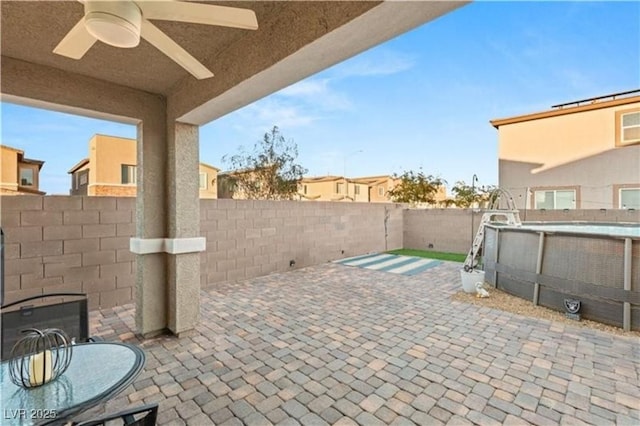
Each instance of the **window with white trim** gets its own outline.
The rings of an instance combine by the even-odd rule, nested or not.
[[[358,185],[354,185],[354,195],[360,195],[360,186]]]
[[[136,166],[132,165],[122,164],[121,167],[121,184],[134,184],[137,182],[136,177]]]
[[[619,209],[633,209],[640,210],[640,188],[621,188],[619,191]]]
[[[337,194],[341,194],[344,193],[344,183],[339,183],[341,182],[337,183],[336,184],[336,192]]]
[[[640,142],[640,112],[621,113],[620,120],[620,144],[629,144],[633,143]]]
[[[383,195],[384,197],[384,187],[382,186],[378,186],[378,195],[382,197]]]
[[[199,188],[202,190],[206,190],[207,188],[207,173],[205,172],[200,172],[199,175]]]
[[[560,209],[576,209],[576,190],[540,190],[535,192],[534,198],[535,202],[535,209],[544,209],[549,210]]]

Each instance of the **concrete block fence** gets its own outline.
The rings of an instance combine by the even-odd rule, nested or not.
[[[403,212],[401,206],[393,204],[376,204],[280,201],[258,201],[219,199],[215,200],[201,200],[201,234],[207,238],[207,250],[201,256],[201,281],[203,286],[221,282],[255,277],[321,263],[359,254],[402,247]]]
[[[465,209],[410,210],[399,204],[381,203],[351,203],[233,200],[200,200],[201,235],[207,238],[207,250],[201,254],[201,286],[206,286],[286,271],[356,255],[400,248],[428,249],[453,252],[466,252],[470,244],[472,211]],[[132,302],[135,295],[135,257],[129,250],[129,239],[135,235],[135,198],[123,197],[48,196],[5,196],[0,199],[0,224],[5,234],[5,267],[4,274],[5,302],[45,293],[78,291],[89,294],[90,309],[107,308]],[[578,210],[569,212],[527,211],[527,220],[577,220],[611,222],[638,222],[638,212],[621,211]],[[475,212],[473,216],[475,232],[482,213]]]
[[[89,294],[89,309],[106,308],[133,302],[135,286],[135,257],[129,250],[129,239],[135,235],[135,198],[119,197],[53,196],[9,196],[0,198],[0,224],[5,234],[5,267],[4,274],[5,302],[45,293],[62,292],[83,292]],[[283,202],[236,200],[201,200],[201,235],[207,237],[207,250],[201,254],[201,284],[206,286],[229,280],[236,280],[285,271],[359,254],[402,247],[403,212],[401,206],[393,204],[362,204]]]
[[[64,292],[83,292],[89,294],[90,309],[109,307],[132,302],[135,283],[135,257],[129,250],[129,240],[135,233],[135,198],[104,198],[73,196],[13,196],[0,199],[0,223],[5,235],[5,267],[4,272],[5,302],[45,293]]]
[[[465,253],[469,250],[472,239],[476,232],[482,216],[482,211],[467,209],[434,209],[424,210],[410,209],[404,211],[403,234],[403,242],[404,248],[413,249],[419,249],[458,253]],[[618,222],[640,222],[640,212],[632,210],[590,210],[520,210],[520,217],[523,222],[553,221]]]

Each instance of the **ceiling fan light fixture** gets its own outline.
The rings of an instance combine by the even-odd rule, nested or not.
[[[87,31],[92,35],[101,41],[114,47],[129,48],[135,47],[139,44],[142,15],[136,4],[132,2],[86,2],[85,5],[86,12],[84,20]]]

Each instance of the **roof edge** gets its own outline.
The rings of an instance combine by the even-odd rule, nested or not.
[[[489,120],[492,126],[497,129],[501,126],[540,119],[571,114],[575,113],[588,111],[612,107],[640,102],[640,96],[635,96],[626,98],[611,100],[612,101],[597,102],[587,105],[578,106],[569,108],[564,108],[528,114],[504,118]]]
[[[66,173],[71,174],[73,173],[85,165],[89,163],[90,159],[89,158],[85,158],[81,160],[75,165]]]

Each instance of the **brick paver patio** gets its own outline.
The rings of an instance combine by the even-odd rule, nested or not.
[[[640,424],[639,390],[640,340],[522,316],[453,301],[449,297],[459,289],[459,264],[446,263],[413,277],[329,264],[238,282],[213,286],[202,290],[202,318],[196,334],[185,338],[161,337],[140,342],[148,357],[145,369],[130,389],[86,416],[149,402],[160,402],[159,424],[222,425],[309,424],[528,424]],[[133,305],[91,315],[93,333],[110,340],[138,341],[133,334]]]

